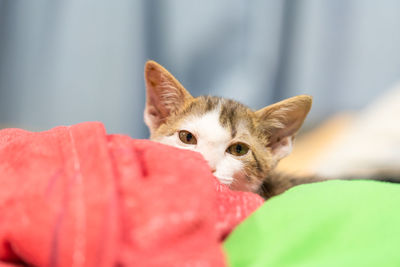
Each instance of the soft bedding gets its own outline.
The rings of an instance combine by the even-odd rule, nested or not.
[[[224,266],[225,260],[221,243],[225,236],[241,221],[263,203],[261,197],[251,193],[231,191],[215,179],[207,164],[199,154],[170,147],[145,140],[136,140],[120,135],[107,135],[101,123],[84,123],[67,127],[58,127],[47,132],[34,133],[18,129],[7,129],[0,131],[0,266],[16,266],[20,264],[36,266],[178,266]]]
[[[296,266],[335,267],[400,266],[400,185],[374,181],[328,181],[319,183],[298,186],[293,188],[281,195],[268,200],[265,204],[235,229],[233,233],[229,236],[224,245],[230,266],[275,267]]]
[[[0,266],[19,266],[23,264],[38,266],[212,266],[329,266],[400,266],[400,185],[369,181],[334,181],[298,186],[264,203],[259,196],[246,192],[235,192],[220,184],[212,175],[207,164],[199,154],[166,146],[145,140],[136,140],[120,135],[107,135],[101,123],[85,123],[66,127],[58,127],[47,132],[33,133],[18,129],[7,129],[0,131]],[[222,247],[222,241],[233,230]],[[254,211],[248,219],[243,220]]]

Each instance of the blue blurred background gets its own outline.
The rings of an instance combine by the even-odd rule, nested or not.
[[[400,79],[400,0],[279,0],[273,1],[249,0],[117,0],[67,0],[63,1],[45,0],[0,0],[0,127],[19,127],[36,131],[48,129],[55,126],[95,120],[102,121],[110,133],[125,133],[137,138],[146,138],[148,133],[143,121],[144,98],[143,66],[146,60],[154,59],[171,71],[193,95],[210,94],[234,98],[255,109],[296,94],[309,94],[314,96],[314,105],[307,124],[314,125],[336,111],[362,108]]]

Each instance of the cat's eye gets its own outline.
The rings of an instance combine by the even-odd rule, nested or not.
[[[239,143],[232,144],[232,145],[228,147],[227,152],[235,156],[242,156],[247,154],[249,149],[249,148],[246,144],[242,143],[239,142]]]
[[[181,141],[186,144],[190,144],[194,145],[197,144],[197,140],[193,134],[188,131],[184,130],[180,130],[178,134]]]

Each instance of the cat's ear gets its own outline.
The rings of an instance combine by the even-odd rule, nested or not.
[[[259,127],[261,127],[261,132],[268,136],[269,141],[268,145],[276,162],[291,153],[294,137],[297,132],[303,123],[312,105],[312,96],[300,95],[282,101],[266,107],[257,111],[256,114],[259,121]]]
[[[144,115],[145,122],[151,131],[152,132],[165,122],[166,118],[172,113],[177,111],[182,108],[185,104],[193,98],[175,78],[167,70],[157,63],[153,61],[147,61],[145,67],[146,98],[146,105]]]

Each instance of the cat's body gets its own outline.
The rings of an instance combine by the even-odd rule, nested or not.
[[[150,130],[152,140],[180,148],[192,150],[201,153],[208,163],[211,170],[221,183],[228,185],[231,189],[255,192],[266,198],[279,194],[292,187],[299,184],[314,182],[324,180],[316,177],[297,179],[273,172],[275,167],[281,159],[288,155],[291,151],[295,135],[303,123],[311,107],[312,97],[304,95],[293,97],[266,107],[257,111],[252,110],[236,101],[218,97],[206,96],[192,97],[176,79],[166,70],[154,61],[147,61],[145,68],[145,74],[147,94],[145,114],[145,121]]]

